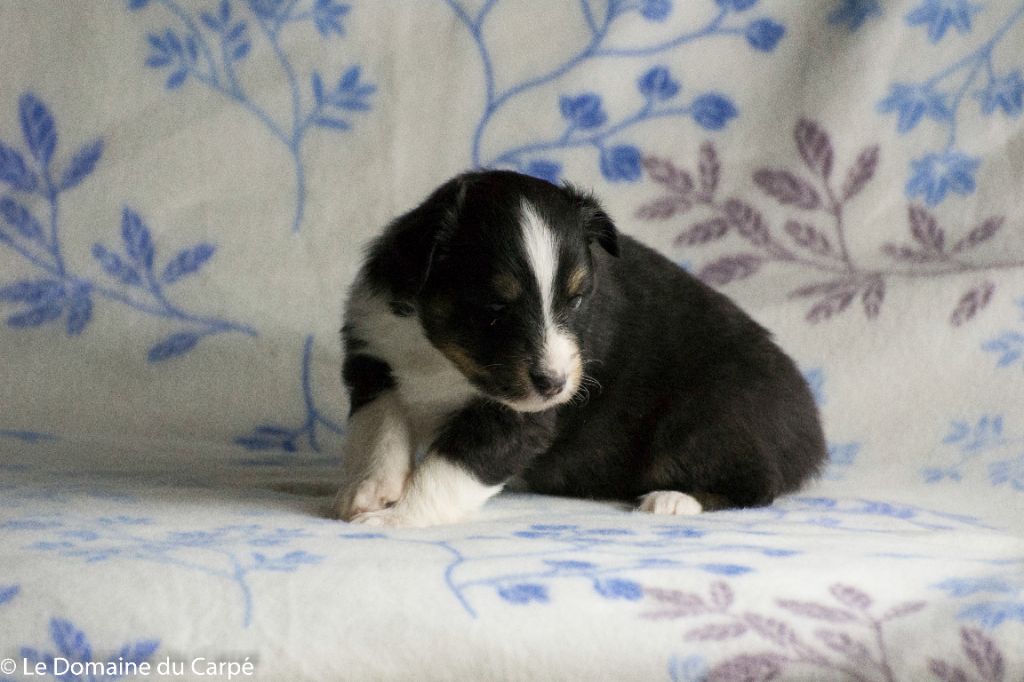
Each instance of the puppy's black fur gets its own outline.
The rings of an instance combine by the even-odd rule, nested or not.
[[[461,175],[440,188],[421,205],[394,222],[370,248],[364,270],[373,292],[389,299],[392,315],[417,317],[424,336],[457,366],[479,393],[444,418],[430,449],[463,465],[483,483],[493,485],[519,476],[533,492],[589,497],[631,499],[654,490],[678,490],[726,506],[764,506],[817,473],[825,458],[825,443],[811,392],[793,362],[772,342],[769,333],[727,299],[646,246],[618,232],[598,202],[570,186],[560,187],[512,172],[492,171]],[[575,337],[588,381],[571,401],[534,413],[508,406],[531,391],[532,360],[538,353],[540,291],[519,257],[521,206],[525,198],[558,234],[558,290],[554,304],[556,321]],[[347,332],[344,376],[354,413],[385,390],[400,388],[386,361],[368,354],[366,341]]]

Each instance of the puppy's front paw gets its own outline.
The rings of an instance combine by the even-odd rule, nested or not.
[[[684,493],[676,491],[654,491],[642,496],[637,510],[662,515],[693,515],[700,514],[702,510],[702,505],[697,499]]]
[[[392,506],[374,511],[367,511],[354,515],[349,521],[354,524],[358,524],[379,527],[402,528],[423,527],[430,524],[420,522],[411,516],[403,513]]]
[[[335,512],[338,518],[345,520],[353,520],[355,516],[369,512],[374,512],[385,509],[396,502],[401,496],[405,489],[408,476],[377,474],[342,487],[335,500]]]

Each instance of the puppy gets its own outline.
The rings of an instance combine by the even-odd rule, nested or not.
[[[342,333],[345,351],[342,377],[351,397],[343,482],[335,507],[341,519],[370,525],[415,527],[462,521],[511,480],[533,492],[584,497],[638,500],[641,511],[689,515],[707,508],[765,506],[817,473],[825,458],[825,444],[815,405],[802,375],[763,329],[731,302],[649,248],[620,233],[596,200],[588,194],[506,170],[462,174],[440,187],[418,207],[394,221],[372,245],[350,291]]]

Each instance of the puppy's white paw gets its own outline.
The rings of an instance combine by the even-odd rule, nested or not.
[[[393,507],[372,511],[367,511],[355,514],[349,521],[354,524],[378,527],[404,528],[424,527],[431,524],[424,523],[410,515],[401,512]]]
[[[694,515],[702,513],[702,505],[696,498],[681,492],[669,490],[665,491],[654,491],[642,496],[637,510],[662,515]]]
[[[357,515],[368,512],[374,512],[385,509],[396,502],[404,492],[408,479],[408,475],[389,475],[385,473],[380,473],[342,487],[335,500],[335,511],[338,517],[344,520],[351,520]]]

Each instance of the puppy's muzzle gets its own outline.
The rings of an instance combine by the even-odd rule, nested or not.
[[[567,377],[564,373],[558,374],[543,370],[537,369],[531,369],[529,372],[529,377],[533,386],[539,395],[546,399],[552,398],[562,392],[567,382]]]

